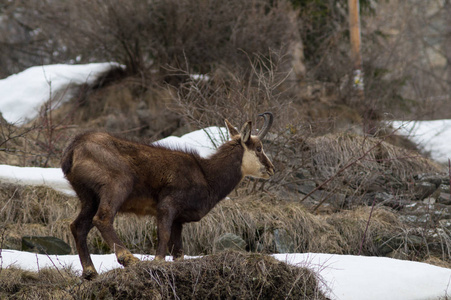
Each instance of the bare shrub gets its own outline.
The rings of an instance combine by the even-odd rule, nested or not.
[[[384,188],[389,187],[391,193],[406,192],[408,183],[414,174],[439,171],[440,167],[432,161],[421,156],[418,152],[394,146],[379,138],[363,137],[351,134],[331,134],[307,139],[305,148],[307,159],[304,167],[310,170],[315,175],[319,188],[337,192],[341,190],[345,194],[351,192],[354,196],[366,194],[370,189]]]
[[[249,73],[241,72],[237,69],[230,69],[225,66],[218,67],[215,71],[199,78],[191,76],[183,70],[173,70],[174,74],[180,74],[186,78],[184,83],[178,86],[169,86],[168,89],[172,96],[173,102],[169,107],[183,118],[184,122],[193,128],[203,128],[213,125],[224,126],[223,121],[226,117],[233,122],[243,122],[249,120],[259,122],[259,119],[255,120],[255,116],[265,111],[271,111],[275,117],[274,125],[270,134],[266,136],[265,148],[269,153],[278,171],[268,183],[259,184],[258,181],[246,179],[245,184],[255,185],[252,192],[263,189],[263,185],[272,186],[276,183],[285,183],[285,178],[297,168],[299,168],[302,162],[298,161],[296,167],[286,165],[294,158],[289,151],[293,148],[302,147],[302,141],[305,137],[313,134],[311,124],[301,118],[305,116],[303,110],[297,110],[293,100],[293,95],[283,86],[287,84],[287,73],[282,69],[286,59],[281,53],[272,51],[266,55],[257,55],[250,63],[251,69]]]
[[[278,119],[289,110],[290,100],[290,95],[280,88],[286,79],[287,73],[279,69],[285,59],[279,52],[269,52],[267,57],[258,54],[254,60],[248,62],[251,67],[251,72],[247,73],[241,72],[239,68],[230,68],[225,65],[218,67],[213,73],[209,73],[200,78],[194,77],[182,69],[172,71],[173,73],[183,75],[187,80],[177,88],[169,86],[169,90],[174,94],[174,104],[171,108],[184,117],[187,122],[201,128],[217,124],[222,125],[223,120],[227,118],[234,122],[243,122],[243,120],[249,120],[264,111],[271,111]]]
[[[147,73],[150,67],[158,70],[160,66],[168,66],[178,67],[187,59],[197,72],[207,72],[218,63],[225,62],[230,65],[240,65],[248,62],[245,53],[256,53],[265,52],[269,49],[281,49],[287,46],[291,38],[297,33],[296,20],[286,16],[293,10],[287,1],[272,2],[263,0],[255,1],[230,1],[226,2],[185,0],[181,1],[129,1],[107,0],[58,2],[50,1],[39,2],[22,0],[23,9],[21,21],[31,28],[39,29],[39,37],[59,44],[62,57],[79,57],[80,62],[95,60],[113,60],[125,65],[130,74]]]
[[[385,107],[391,118],[417,119],[425,119],[448,118],[449,114],[451,70],[450,57],[450,46],[451,40],[449,32],[451,5],[448,1],[431,2],[417,1],[413,2],[397,1],[385,2],[381,1],[375,6],[376,12],[375,18],[368,18],[367,27],[367,35],[374,37],[363,43],[364,55],[368,55],[368,61],[372,61],[372,68],[368,70],[377,76],[389,87],[387,94],[392,94],[391,99],[385,99]],[[375,84],[374,89],[381,88]]]
[[[59,91],[52,91],[51,82],[49,82],[49,100],[44,103],[41,107],[37,118],[26,123],[26,120],[20,123],[10,124],[0,116],[0,163],[6,163],[10,165],[47,167],[59,165],[59,158],[63,148],[67,142],[70,131],[69,129],[73,128],[71,116],[74,114],[74,108],[62,114],[57,118],[55,116],[56,107],[60,106],[64,101],[71,97],[77,98],[72,91],[78,88],[72,86],[68,86],[64,89]]]

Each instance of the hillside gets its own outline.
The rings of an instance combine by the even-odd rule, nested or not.
[[[265,150],[278,172],[268,181],[246,177],[228,197],[200,222],[187,225],[184,242],[188,255],[212,255],[222,262],[220,239],[231,236],[239,246],[239,260],[230,263],[249,266],[233,276],[249,272],[262,280],[256,285],[263,291],[278,284],[278,278],[268,277],[271,272],[256,273],[262,264],[289,272],[301,272],[267,259],[265,254],[310,252],[395,258],[451,267],[451,173],[446,153],[441,152],[439,161],[430,153],[442,146],[428,140],[422,146],[405,136],[406,120],[450,119],[449,58],[446,53],[449,42],[446,31],[450,8],[447,3],[405,3],[401,1],[361,1],[362,48],[365,89],[362,93],[354,88],[348,36],[347,1],[193,1],[77,1],[61,2],[12,1],[0,6],[0,49],[5,55],[0,64],[0,204],[0,245],[2,249],[23,250],[22,239],[28,236],[47,236],[60,239],[70,246],[70,254],[76,253],[69,227],[77,213],[79,201],[72,195],[56,191],[39,175],[27,181],[11,179],[14,172],[26,174],[30,167],[41,167],[58,176],[63,150],[77,133],[94,130],[106,131],[133,141],[149,144],[163,139],[179,141],[194,132],[205,133],[211,151],[228,138],[222,129],[225,119],[236,125],[252,120],[255,134],[262,125],[260,113],[270,111],[275,115],[274,124],[263,142]],[[119,236],[133,253],[154,254],[156,243],[156,220],[124,215],[117,218],[114,224]],[[90,288],[102,291],[125,293],[120,283],[107,285],[110,276],[136,276],[149,271],[147,264],[132,270],[108,274],[82,291],[87,298]],[[87,237],[91,252],[98,254],[112,253],[96,229]],[[8,287],[13,294],[16,284],[25,293],[36,276],[19,272]],[[186,282],[201,271],[186,263],[180,265],[179,281]],[[297,274],[313,289],[308,291],[323,299],[309,273]],[[156,266],[152,274],[169,275]],[[136,289],[149,282],[135,281]],[[206,287],[224,283],[206,282]],[[49,277],[50,286],[59,282]],[[431,129],[420,133],[431,136]],[[77,279],[72,274],[66,283]],[[218,297],[226,297],[218,290]]]

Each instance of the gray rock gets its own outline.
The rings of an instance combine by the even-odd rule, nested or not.
[[[426,181],[422,181],[414,184],[413,187],[412,191],[414,195],[415,198],[419,200],[423,200],[431,195],[437,190],[438,186],[434,183],[433,183]]]
[[[225,233],[218,238],[215,243],[215,248],[220,251],[227,250],[232,250],[245,251],[247,245],[245,241],[240,237],[234,234],[230,233]]]
[[[449,182],[447,183],[449,184],[441,184],[438,189],[439,192],[446,193],[451,193]]]
[[[451,207],[449,206],[438,203],[431,204],[420,202],[413,202],[413,203],[404,207],[401,211],[402,215],[398,218],[403,222],[410,223],[411,225],[418,226],[424,226],[428,222],[438,223],[441,220],[447,219],[451,219]]]
[[[374,194],[373,193],[373,198],[376,203],[384,203],[396,201],[394,195],[384,192],[378,192]],[[370,203],[373,201],[369,201]]]
[[[391,257],[395,254],[400,250],[416,249],[424,245],[425,241],[422,237],[412,234],[405,236],[398,236],[386,238],[385,242],[381,243],[378,248],[379,255]]]
[[[299,179],[303,179],[301,180],[307,179],[311,179],[312,177],[312,176],[309,170],[305,169],[299,169],[295,174],[295,176]]]
[[[437,199],[431,196],[426,198],[423,201],[423,203],[428,204],[433,204],[437,202]]]
[[[293,239],[285,229],[275,229],[273,233],[274,235],[274,239],[275,249],[277,253],[291,253],[295,252],[295,248],[294,244]]]
[[[387,190],[385,186],[387,182],[386,177],[382,174],[375,176],[374,177],[362,183],[362,189],[366,191],[367,193],[380,192]]]
[[[58,238],[49,236],[23,236],[22,239],[22,251],[26,251],[33,252],[41,254],[58,255],[67,255],[71,253],[71,247],[66,243],[62,240]]]
[[[414,179],[419,182],[427,182],[433,184],[437,189],[439,186],[443,181],[446,177],[442,174],[435,173],[431,174],[429,173],[425,173],[423,174],[418,174],[414,176]]]
[[[439,194],[436,200],[438,204],[439,203],[447,205],[451,205],[451,194],[442,192],[442,193]]]
[[[310,199],[314,207],[321,202],[321,210],[325,209],[331,212],[340,210],[347,204],[348,200],[346,195],[323,190],[317,190],[312,193],[308,199]],[[305,196],[303,195],[299,198],[301,199]],[[306,201],[302,202],[306,204]]]
[[[379,204],[396,209],[400,209],[411,203],[411,201],[407,201],[398,196],[395,196],[386,192],[379,192],[375,193],[371,193],[365,194],[362,198],[362,202],[366,204],[371,206],[374,202],[375,204]]]

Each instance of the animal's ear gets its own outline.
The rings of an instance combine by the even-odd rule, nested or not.
[[[225,122],[226,126],[228,129],[230,136],[234,136],[239,135],[239,133],[235,127],[226,119],[225,118]]]
[[[247,121],[243,126],[241,130],[241,138],[243,143],[246,143],[249,139],[251,135],[252,125],[251,121]]]

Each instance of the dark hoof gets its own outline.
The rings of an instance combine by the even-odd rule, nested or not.
[[[135,264],[140,261],[140,260],[131,254],[130,253],[128,254],[124,254],[120,256],[117,258],[119,263],[125,267]]]
[[[98,274],[94,268],[95,267],[87,267],[87,268],[83,270],[82,277],[87,280],[91,280],[95,279],[98,275]]]

